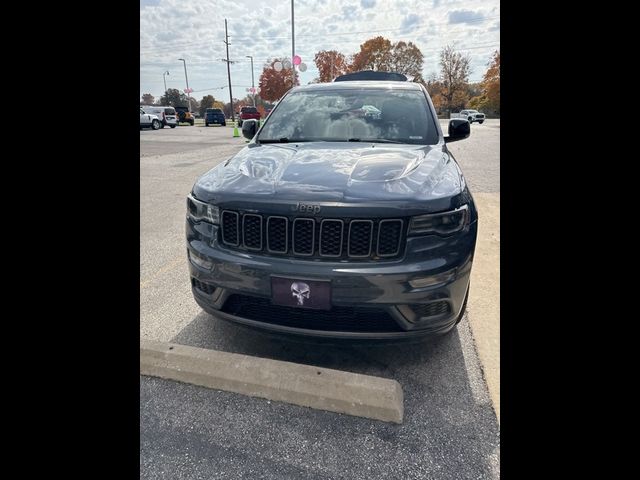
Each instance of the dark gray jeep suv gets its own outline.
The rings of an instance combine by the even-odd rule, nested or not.
[[[477,231],[477,211],[461,170],[445,144],[468,137],[470,131],[467,119],[450,120],[448,136],[444,137],[428,93],[422,85],[377,72],[359,72],[326,84],[314,84],[293,88],[281,100],[258,131],[256,120],[245,120],[242,133],[252,141],[238,153],[198,178],[187,201],[186,235],[192,291],[197,304],[216,317],[259,328],[286,333],[345,338],[397,338],[449,332],[461,319],[465,309]]]

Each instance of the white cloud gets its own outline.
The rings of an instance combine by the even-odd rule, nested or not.
[[[484,19],[484,15],[479,11],[460,10],[457,10],[449,12],[449,23],[453,24],[460,23],[473,23],[478,21]]]
[[[403,32],[406,32],[411,30],[421,22],[421,18],[419,15],[415,14],[408,14],[403,20],[401,26],[403,30]]]
[[[224,18],[228,20],[230,38],[229,55],[235,63],[230,66],[235,97],[244,96],[251,83],[250,61],[245,55],[253,55],[256,83],[268,58],[291,56],[291,5],[289,1],[268,2],[258,0],[140,0],[140,94],[149,92],[158,97],[164,90],[162,72],[169,70],[170,75],[166,77],[168,88],[186,88],[183,65],[177,58],[186,58],[190,85],[197,99],[209,94],[228,101],[228,89],[208,90],[227,85],[226,64],[220,60],[226,56],[224,41]],[[438,55],[443,46],[450,44],[471,56],[474,70],[472,79],[481,78],[493,51],[499,47],[499,0],[465,0],[463,4],[454,0],[437,0],[426,8],[423,0],[387,0],[383,2],[372,0],[295,0],[295,14],[296,52],[307,65],[308,70],[300,75],[302,85],[306,84],[318,75],[312,59],[317,51],[334,49],[348,56],[357,52],[360,44],[379,34],[394,42],[400,40],[413,41],[425,55],[424,74],[439,70]]]

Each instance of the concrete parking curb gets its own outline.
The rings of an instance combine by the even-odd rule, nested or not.
[[[403,390],[397,381],[383,378],[306,365],[169,343],[146,340],[140,340],[140,371],[142,375],[154,376],[221,390],[328,411],[396,423],[403,423]]]

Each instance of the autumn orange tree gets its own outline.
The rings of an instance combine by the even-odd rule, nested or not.
[[[422,73],[424,57],[419,48],[411,42],[400,41],[393,43],[389,40],[381,36],[378,36],[368,40],[360,45],[360,51],[353,56],[349,71],[354,72],[363,70],[390,71],[401,73],[411,77],[413,81],[423,82]]]
[[[379,36],[368,40],[360,45],[360,51],[353,56],[351,64],[349,68],[349,72],[355,72],[363,70],[386,71],[390,71],[392,64],[392,53],[393,47],[391,41],[381,36]]]
[[[490,111],[491,113],[500,115],[500,51],[495,51],[491,61],[487,64],[488,68],[480,84],[481,92],[470,100],[469,104],[471,108]]]
[[[345,74],[348,70],[348,66],[345,55],[335,50],[326,51],[325,49],[316,53],[314,58],[314,62],[319,72],[318,82],[324,83],[333,81],[335,77]]]
[[[431,73],[423,83],[425,86],[432,100],[434,106],[438,114],[443,110],[445,101],[442,95],[443,87],[442,83],[438,79],[436,73]]]
[[[265,100],[272,102],[280,99],[286,92],[292,88],[292,72],[291,68],[278,71],[273,68],[273,64],[277,61],[281,62],[285,59],[276,58],[269,61],[264,65],[262,73],[259,80],[260,96]],[[296,81],[295,86],[299,85],[299,79],[296,75]]]

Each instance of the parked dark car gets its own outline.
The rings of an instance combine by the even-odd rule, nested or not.
[[[205,112],[205,126],[209,126],[211,124],[219,124],[226,127],[226,119],[224,114],[222,110],[218,108],[207,108]]]
[[[239,114],[239,121],[238,125],[241,126],[245,120],[251,119],[260,120],[261,116],[256,107],[242,107]]]
[[[352,80],[348,74],[333,83],[313,84],[294,88],[285,95],[259,129],[257,120],[245,120],[241,133],[251,141],[240,151],[199,178],[187,199],[186,236],[192,295],[203,309],[216,317],[252,327],[290,334],[350,338],[400,338],[447,333],[463,318],[467,301],[478,226],[476,206],[460,168],[446,144],[469,137],[470,127],[466,119],[450,119],[447,137],[443,134],[427,90],[422,85],[371,71],[376,80]],[[376,115],[362,115],[363,109]]]

